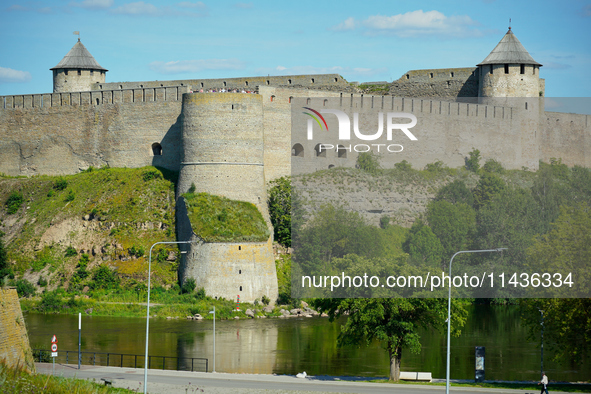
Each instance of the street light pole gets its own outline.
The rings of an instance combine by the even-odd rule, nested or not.
[[[446,394],[449,394],[450,382],[450,340],[451,318],[451,289],[452,279],[451,272],[453,259],[454,259],[456,255],[464,253],[473,253],[496,252],[501,252],[508,248],[498,248],[494,249],[480,250],[460,251],[455,253],[452,257],[450,261],[449,268],[449,286],[448,305],[447,328],[447,353],[446,376]]]
[[[543,344],[544,324],[544,314],[543,316],[544,311],[538,308],[538,309],[541,314],[541,377],[543,377],[543,370],[544,372],[543,365]]]
[[[152,245],[149,252],[149,261],[148,278],[148,282],[147,289],[148,287],[147,302],[146,332],[145,354],[144,381],[144,394],[148,393],[147,392],[147,384],[148,362],[148,349],[149,329],[150,307],[150,300],[151,278],[151,260],[152,250],[156,245],[161,244],[185,244],[193,242],[191,241],[176,241],[166,242],[162,242],[157,242]]]
[[[216,362],[215,361],[215,352],[216,354],[215,347],[215,315],[216,317],[215,310],[215,305],[213,308],[213,311],[210,311],[209,314],[213,314],[213,371],[211,372],[215,373],[216,372],[215,369]]]

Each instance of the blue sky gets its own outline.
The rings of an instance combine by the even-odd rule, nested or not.
[[[552,97],[590,97],[591,90],[591,1],[515,1],[493,0],[451,1],[301,1],[293,2],[267,1],[243,1],[78,0],[50,1],[0,0],[0,95],[52,92],[51,67],[56,65],[77,41],[74,31],[80,31],[82,42],[101,65],[108,69],[107,82],[233,77],[319,73],[338,73],[350,81],[390,81],[400,78],[407,70],[474,66],[485,58],[506,32],[511,17],[513,31],[535,60],[543,64],[540,75],[546,79],[546,95]]]

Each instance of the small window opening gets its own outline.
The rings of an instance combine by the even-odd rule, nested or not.
[[[308,105],[310,105],[311,101],[310,97],[309,99],[308,97],[306,103]]]
[[[337,82],[338,80],[339,79],[335,77],[334,80],[334,82]]]
[[[505,74],[509,74],[509,64],[504,64],[504,72]]]
[[[241,246],[239,246],[239,250],[241,250]]]
[[[77,75],[81,75],[81,69],[78,69],[77,71]]]
[[[152,151],[154,156],[161,156],[162,154],[162,146],[158,143],[153,143],[152,146]]]
[[[313,78],[311,78],[311,83],[314,84],[315,83],[315,79]]]
[[[326,98],[323,102],[323,106],[326,106],[328,101]]]
[[[99,98],[96,98],[96,105],[99,105]]]
[[[270,85],[270,81],[268,79],[266,82],[267,85]]]
[[[249,86],[249,85],[248,81],[245,81],[245,86]]]
[[[454,76],[454,72],[450,72],[450,77],[453,78]]]
[[[68,70],[65,70],[65,74],[67,77],[68,74]]]
[[[290,79],[288,79],[288,84],[292,84],[292,80]]]
[[[520,74],[525,74],[525,66],[526,65],[522,64],[520,66]]]
[[[242,286],[240,286],[239,289],[239,291],[242,291]]]
[[[118,88],[123,89],[123,86],[121,85],[118,86],[120,87]]]
[[[224,87],[228,86],[227,85],[226,81],[224,81],[223,84]]]
[[[326,157],[326,148],[321,148],[325,145],[323,144],[317,144],[314,149],[316,153],[316,157]]]
[[[293,157],[304,157],[304,149],[302,145],[298,143],[294,145],[293,145],[291,153],[292,158]]]
[[[529,103],[525,102],[525,107],[526,111],[528,108],[528,104]]]
[[[335,167],[335,165],[332,165],[332,164],[328,166],[328,169],[331,169]]]
[[[291,103],[293,98],[291,95],[288,100],[288,103]]]
[[[273,94],[271,97],[270,95],[270,101],[273,102],[275,97]]]
[[[410,78],[409,74],[406,74],[406,79],[408,80]]]
[[[430,73],[430,78],[433,78],[434,76],[434,74],[432,73]]]
[[[93,70],[90,70],[90,75],[93,76]]]
[[[201,89],[202,88],[204,87],[204,83],[201,82],[200,85]]]
[[[241,270],[239,270],[239,274],[241,274]]]

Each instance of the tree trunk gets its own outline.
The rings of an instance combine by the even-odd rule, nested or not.
[[[401,349],[397,347],[395,348],[389,347],[390,369],[389,381],[399,381],[400,375],[401,352]]]

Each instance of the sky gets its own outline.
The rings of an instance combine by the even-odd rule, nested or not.
[[[52,1],[0,0],[0,95],[47,93],[53,91],[50,67],[56,66],[78,40],[73,31],[79,31],[82,42],[102,67],[108,69],[106,80],[111,82],[246,77],[272,75],[338,73],[351,82],[394,81],[412,69],[473,67],[485,58],[507,32],[510,17],[513,32],[536,61],[543,64],[540,76],[546,79],[546,97],[590,97],[591,90],[591,0],[545,1],[516,0],[428,1],[341,1],[301,0],[296,2],[232,0],[174,1],[148,0],[58,0]]]

